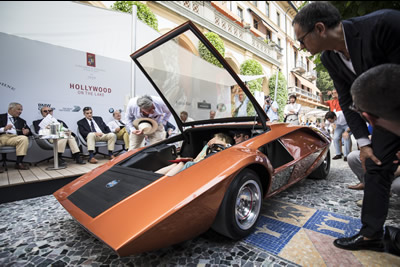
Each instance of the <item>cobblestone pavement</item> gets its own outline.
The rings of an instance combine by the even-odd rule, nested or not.
[[[387,253],[381,253],[366,251],[350,252],[334,248],[332,244],[334,237],[314,231],[309,224],[297,219],[309,212],[314,217],[318,214],[333,215],[336,221],[353,221],[359,225],[360,208],[356,205],[356,201],[362,198],[362,192],[347,189],[347,185],[357,183],[357,178],[352,173],[346,162],[341,159],[332,161],[330,174],[326,180],[304,180],[269,200],[264,200],[263,216],[260,221],[266,225],[272,221],[270,212],[284,206],[301,213],[299,217],[287,216],[287,222],[294,218],[294,224],[281,222],[291,229],[296,228],[296,235],[291,235],[292,241],[278,241],[278,247],[262,247],[268,240],[262,243],[256,233],[243,240],[235,242],[216,234],[211,230],[196,238],[167,248],[134,256],[119,258],[112,250],[89,234],[65,211],[52,195],[2,204],[0,206],[0,266],[310,266],[374,266],[400,266],[400,258]],[[390,202],[390,207],[387,224],[400,227],[400,202],[397,195],[392,195]],[[280,226],[271,234],[279,237],[284,233],[279,233]],[[308,253],[308,249],[315,252]],[[261,226],[258,231],[262,231]]]

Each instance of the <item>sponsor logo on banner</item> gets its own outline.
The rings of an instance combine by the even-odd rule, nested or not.
[[[76,90],[78,94],[96,96],[102,96],[109,95],[112,93],[112,89],[107,87],[96,86],[92,85],[86,85],[74,83],[70,83],[69,86],[70,89],[74,89]]]
[[[87,56],[87,66],[93,67],[97,67],[96,66],[95,54],[87,53],[86,52]]]
[[[0,82],[0,86],[10,89],[14,91],[16,90],[16,88],[6,83],[2,82]]]
[[[43,103],[38,103],[38,110],[40,111],[43,107],[47,107],[51,108],[51,104]]]
[[[81,110],[80,106],[73,105],[75,106],[71,107],[63,107],[59,109],[59,111],[66,112],[79,112]]]

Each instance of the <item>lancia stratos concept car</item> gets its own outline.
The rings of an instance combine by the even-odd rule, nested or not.
[[[233,239],[240,239],[250,234],[257,224],[263,200],[278,193],[306,177],[323,179],[328,175],[330,168],[330,137],[314,128],[290,125],[285,123],[269,124],[267,115],[247,87],[224,59],[192,22],[187,22],[133,53],[131,57],[172,112],[180,133],[152,145],[125,153],[71,182],[54,193],[55,197],[79,224],[122,256],[158,249],[196,237],[211,228],[221,234]],[[195,157],[216,133],[224,133],[232,137],[238,131],[247,131],[249,139],[219,151],[172,176],[161,175],[155,172],[181,157]],[[220,67],[209,63],[199,56],[200,49],[206,49],[220,63]],[[185,110],[193,120],[182,122],[178,114]],[[209,119],[210,110],[216,110],[216,118]]]

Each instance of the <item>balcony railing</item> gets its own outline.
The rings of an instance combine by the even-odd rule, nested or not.
[[[301,73],[301,74],[306,72],[306,65],[301,61],[297,61],[294,69],[292,70],[296,72]]]
[[[293,94],[294,93],[302,96],[312,100],[313,101],[320,102],[320,96],[315,94],[313,94],[307,91],[302,89],[295,86],[294,87],[290,87],[288,88],[288,92],[289,94]]]
[[[254,35],[219,12],[211,5],[209,1],[156,1],[160,4],[176,12],[190,20],[191,20],[209,28],[209,30],[215,31],[212,27],[217,27],[223,31],[224,36],[238,44],[242,42],[241,46],[255,53],[260,56],[268,59],[274,61],[273,63],[277,64],[279,62],[281,65],[281,60],[276,50],[268,44],[261,40],[260,40]],[[187,11],[185,12],[179,12],[177,6]],[[209,23],[204,23],[205,20]]]
[[[315,70],[310,70],[312,71],[308,71],[305,75],[306,78],[310,80],[312,80],[312,81],[317,79],[317,74]]]

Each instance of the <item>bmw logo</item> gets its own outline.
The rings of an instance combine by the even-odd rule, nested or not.
[[[111,188],[117,185],[120,181],[121,180],[114,180],[106,184],[106,188]]]

